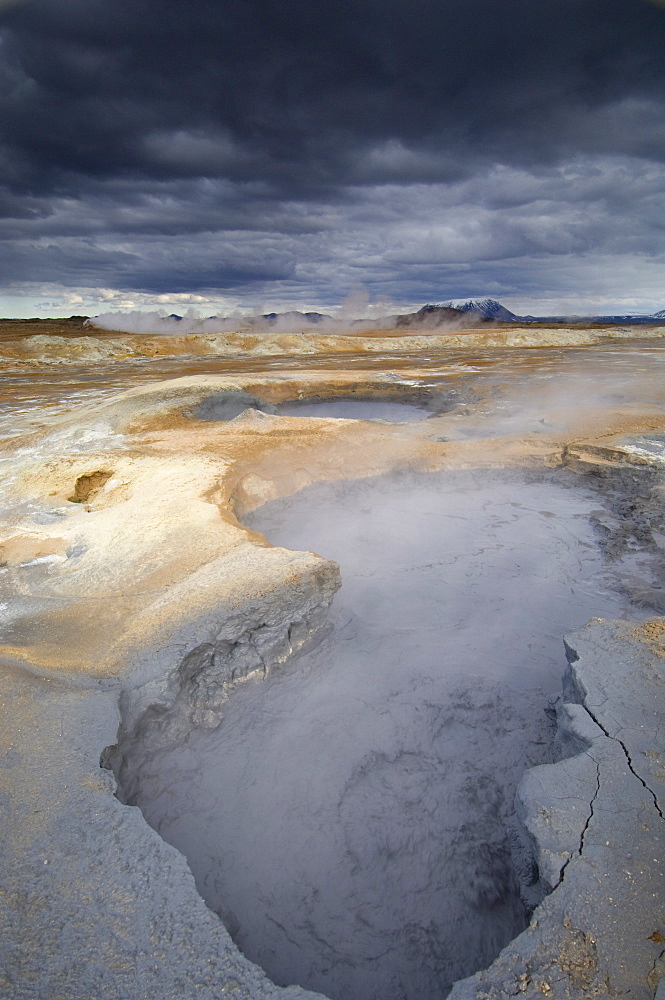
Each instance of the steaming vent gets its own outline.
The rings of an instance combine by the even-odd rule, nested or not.
[[[504,946],[525,928],[531,911],[544,894],[527,839],[515,813],[515,792],[525,768],[551,760],[547,700],[559,691],[565,662],[560,636],[594,617],[635,617],[635,611],[617,591],[589,520],[599,496],[564,479],[449,473],[318,484],[286,500],[270,502],[253,515],[251,525],[275,543],[319,552],[341,563],[343,585],[334,602],[328,626],[315,632],[308,646],[262,679],[237,685],[214,718],[203,712],[199,729],[178,719],[157,738],[161,708],[153,708],[121,739],[115,766],[124,800],[140,806],[148,822],[186,855],[203,899],[221,917],[239,948],[279,985],[298,984],[338,1000],[440,1000],[455,981],[489,965]],[[193,684],[225,658],[231,663],[259,648],[256,634],[231,649],[228,643],[201,647],[181,666],[180,679]]]

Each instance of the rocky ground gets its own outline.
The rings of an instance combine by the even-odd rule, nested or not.
[[[255,374],[200,374],[139,386],[51,420],[6,442],[2,457],[0,552],[3,620],[1,654],[4,761],[0,773],[3,849],[0,985],[7,998],[245,997],[307,996],[300,988],[279,989],[239,953],[219,921],[202,903],[184,859],[115,796],[113,775],[99,766],[100,755],[118,740],[118,726],[160,727],[170,706],[186,698],[191,725],[206,725],[241,676],[262,675],[297,650],[320,625],[339,583],[338,566],[312,553],[275,548],[243,526],[242,516],[264,502],[325,479],[349,478],[402,469],[567,468],[603,494],[596,529],[609,558],[622,565],[626,589],[650,611],[662,611],[664,422],[663,385],[644,398],[608,398],[592,404],[583,391],[549,396],[537,382],[526,407],[496,408],[497,384],[468,373],[433,378],[431,359],[406,352],[398,365],[393,342],[389,371],[280,364]],[[664,974],[662,693],[665,680],[664,622],[655,617],[644,623],[594,621],[567,641],[569,668],[557,706],[557,762],[528,771],[519,790],[519,804],[546,894],[527,928],[488,970],[453,987],[452,997],[542,996],[651,998]],[[273,411],[284,401],[349,397],[422,404],[429,419],[406,423],[286,416]],[[51,343],[21,347],[48,357]],[[429,343],[428,352],[454,346]],[[524,373],[538,368],[526,358]]]

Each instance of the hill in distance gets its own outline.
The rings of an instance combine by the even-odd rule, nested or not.
[[[155,313],[110,313],[96,317],[75,315],[65,318],[0,319],[0,340],[10,338],[16,334],[50,333],[71,336],[89,335],[91,326],[101,330],[149,334],[222,332],[245,329],[258,332],[287,333],[317,327],[320,333],[362,332],[371,330],[428,331],[446,328],[468,329],[480,326],[500,326],[511,324],[596,324],[605,325],[658,324],[665,321],[665,308],[650,315],[569,315],[548,316],[516,315],[492,297],[455,299],[427,304],[414,312],[387,315],[371,319],[345,320],[315,311],[300,312],[296,310],[241,317],[210,316],[202,319]]]

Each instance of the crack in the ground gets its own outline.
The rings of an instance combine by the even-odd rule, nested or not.
[[[594,804],[599,793],[600,789],[600,765],[596,760],[596,788],[589,804],[589,812],[584,825],[580,834],[580,840],[577,855],[581,857],[583,852],[585,837],[594,814]],[[560,871],[560,876],[557,885],[561,885],[564,879],[565,872],[572,859],[575,855],[571,854],[562,867]]]
[[[579,856],[581,856],[583,852],[585,838],[592,818],[594,814],[594,805],[600,790],[600,765],[596,760],[596,788],[590,803],[590,811],[580,836],[580,845],[578,851]]]
[[[645,789],[651,796],[656,810],[661,819],[665,819],[665,817],[659,805],[657,797],[655,793],[641,776],[634,768],[630,754],[626,746],[618,737],[612,736],[599,719],[593,713],[586,704],[582,705],[589,715],[606,737],[619,744],[623,751],[630,771],[635,776]]]

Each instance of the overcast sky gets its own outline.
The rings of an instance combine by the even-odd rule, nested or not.
[[[390,311],[455,297],[492,295],[517,312],[652,311],[665,308],[665,0],[92,0],[0,0],[0,316],[61,315],[139,308],[206,314],[243,309],[307,308]]]

